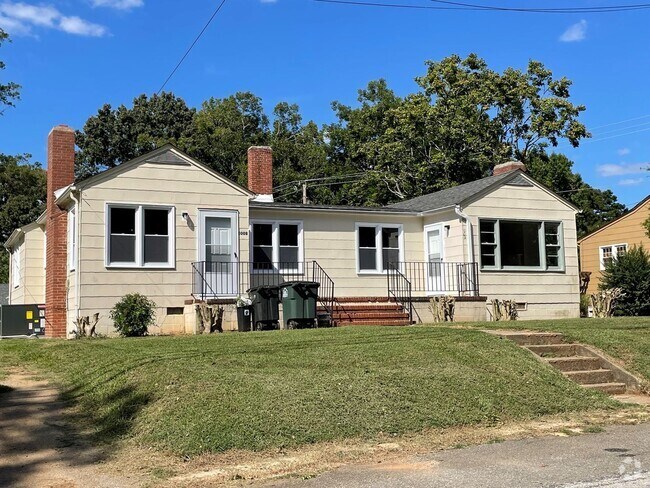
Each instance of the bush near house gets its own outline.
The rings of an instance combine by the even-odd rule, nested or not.
[[[147,335],[149,326],[155,325],[155,302],[138,293],[132,293],[124,296],[113,308],[109,314],[114,323],[114,327],[122,337],[138,337]]]
[[[646,251],[643,246],[633,246],[629,251],[608,263],[603,273],[600,288],[605,289],[620,288],[624,294],[617,301],[614,308],[614,314],[621,316],[650,316],[650,252]]]
[[[74,402],[102,441],[127,438],[146,448],[153,447],[185,455],[239,449],[275,449],[344,438],[383,438],[431,428],[495,423],[550,414],[620,406],[601,394],[580,387],[511,342],[474,330],[424,326],[399,328],[364,327],[223,334],[212,336],[150,337],[143,339],[106,339],[99,341],[0,341],[0,369],[19,363],[45,373],[61,385],[65,396]]]

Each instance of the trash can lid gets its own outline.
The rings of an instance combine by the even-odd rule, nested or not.
[[[312,281],[286,281],[288,282],[284,282],[279,285],[281,288],[290,287],[300,286],[311,287],[320,287],[320,283]]]
[[[247,293],[256,292],[263,290],[279,290],[280,287],[277,285],[260,285],[258,286],[252,287],[247,290]]]

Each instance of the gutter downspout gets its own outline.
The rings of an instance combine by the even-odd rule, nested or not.
[[[76,210],[76,218],[74,231],[76,234],[76,248],[75,271],[76,274],[75,279],[75,318],[78,319],[80,310],[80,278],[81,274],[80,269],[80,263],[81,235],[79,231],[81,219],[81,210],[80,199],[75,196],[76,187],[72,185],[70,195],[75,204]]]
[[[466,228],[467,244],[467,248],[468,258],[469,262],[475,262],[474,255],[473,237],[472,226],[470,219],[468,215],[464,213],[460,205],[456,205],[454,208],[456,214],[465,222]]]

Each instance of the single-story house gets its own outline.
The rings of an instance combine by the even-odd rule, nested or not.
[[[579,317],[579,276],[575,217],[578,209],[530,177],[519,161],[496,165],[493,176],[384,207],[358,207],[283,203],[272,200],[272,152],[270,147],[251,147],[248,151],[248,189],[238,185],[169,144],[83,181],[74,181],[74,131],[66,126],[56,126],[48,137],[47,211],[35,222],[15,231],[4,245],[11,254],[10,303],[46,303],[47,336],[69,337],[78,317],[100,313],[98,332],[111,333],[109,311],[128,292],[140,292],[157,303],[157,323],[162,333],[194,331],[196,302],[223,303],[226,308],[224,328],[235,328],[234,299],[253,285],[300,279],[321,282],[321,305],[340,324],[403,324],[431,320],[427,297],[443,294],[457,297],[457,319],[487,320],[491,314],[486,299],[516,299],[521,320]]]
[[[588,273],[588,284],[585,291],[590,294],[597,292],[601,281],[602,272],[608,262],[627,252],[631,247],[643,245],[646,249],[650,249],[650,239],[647,235],[643,222],[650,217],[650,194],[628,212],[579,240],[580,258],[580,268],[582,273]]]

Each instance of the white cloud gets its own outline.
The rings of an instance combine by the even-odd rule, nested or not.
[[[622,148],[617,151],[617,152],[619,156],[622,156],[629,155],[631,151],[630,150],[629,148]]]
[[[620,176],[636,174],[640,174],[646,171],[650,170],[650,163],[646,162],[642,163],[632,163],[610,164],[597,165],[597,171],[599,175],[605,177]]]
[[[56,29],[73,35],[100,37],[108,34],[107,28],[103,26],[89,22],[76,16],[65,16],[53,6],[45,5],[34,5],[21,2],[5,2],[0,3],[0,26],[9,33],[13,35],[31,35],[34,27]]]
[[[576,23],[569,26],[559,38],[560,42],[575,42],[584,40],[586,37],[587,25],[587,21],[583,19]]]
[[[618,181],[618,185],[625,186],[630,186],[637,185],[641,183],[646,179],[644,178],[626,178],[628,179],[623,179]]]
[[[120,10],[129,10],[133,8],[140,7],[144,5],[144,0],[91,0],[93,6],[98,7],[105,7],[112,8]]]

